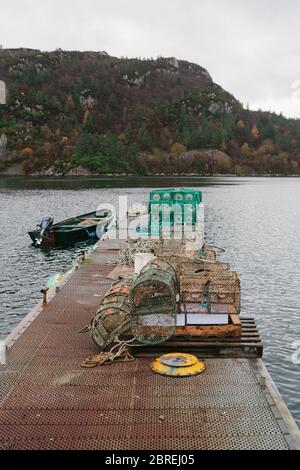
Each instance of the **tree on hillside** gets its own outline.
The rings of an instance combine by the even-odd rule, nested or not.
[[[253,139],[255,142],[259,140],[260,134],[258,129],[256,125],[257,124],[254,124],[251,131],[251,136],[252,134]]]
[[[66,107],[68,111],[74,111],[75,107],[75,103],[72,95],[69,95],[66,102]]]
[[[246,141],[241,147],[241,154],[243,158],[243,161],[247,161],[251,156],[252,154],[252,152],[248,143]]]
[[[89,110],[86,110],[84,114],[83,121],[83,128],[85,132],[87,132],[91,133],[95,131],[95,125],[94,118],[92,114]]]
[[[170,150],[171,155],[175,157],[177,157],[182,154],[186,152],[187,150],[187,149],[183,144],[179,143],[174,143],[176,144],[173,144]]]
[[[37,72],[35,66],[31,66],[27,74],[26,81],[29,87],[35,87],[37,84]]]
[[[137,137],[137,142],[143,151],[144,150],[151,150],[153,146],[153,141],[152,137],[150,133],[144,125],[143,127],[139,129]]]
[[[32,148],[28,147],[27,147],[23,149],[20,154],[22,158],[29,159],[33,156],[33,152]]]
[[[215,170],[216,170],[222,173],[229,172],[231,168],[232,161],[230,157],[227,155],[221,152],[218,152],[214,158],[215,162]]]
[[[48,140],[51,138],[52,134],[52,133],[50,129],[47,125],[44,125],[40,127],[40,131],[44,139]]]
[[[109,121],[113,115],[115,113],[119,111],[119,105],[116,97],[114,93],[111,93],[109,98],[105,113]]]

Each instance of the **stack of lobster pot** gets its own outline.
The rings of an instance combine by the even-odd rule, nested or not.
[[[222,263],[218,261],[209,260],[201,262],[193,262],[192,260],[182,263],[180,283],[181,287],[181,313],[185,316],[184,323],[188,325],[225,325],[229,323],[229,314],[240,314],[240,282],[236,273],[231,271],[228,263]]]
[[[131,331],[134,338],[142,344],[147,345],[153,345],[162,343],[175,334],[176,327],[177,305],[177,298],[179,295],[179,280],[176,270],[171,264],[159,258],[148,263],[143,269],[139,275],[133,282],[129,295],[129,299],[131,307],[132,317]]]
[[[118,338],[130,329],[131,313],[128,297],[131,283],[130,281],[120,281],[111,288],[105,296],[98,311],[92,321],[89,329],[92,340],[98,346],[100,350],[104,350],[114,342]]]

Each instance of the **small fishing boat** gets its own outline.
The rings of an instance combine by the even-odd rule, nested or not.
[[[53,216],[46,216],[39,225],[40,228],[29,232],[28,233],[35,246],[50,246],[73,245],[73,244],[89,240],[99,240],[115,220],[115,215],[109,208],[100,210],[70,218],[53,225]]]

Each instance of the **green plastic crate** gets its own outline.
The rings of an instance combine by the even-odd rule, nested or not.
[[[202,192],[197,190],[182,189],[178,190],[172,189],[168,189],[164,190],[155,190],[151,191],[149,205],[148,203],[149,223],[149,230],[153,229],[153,227],[159,226],[168,227],[166,226],[174,227],[174,225],[193,224],[194,226],[197,222],[197,208],[202,201]]]

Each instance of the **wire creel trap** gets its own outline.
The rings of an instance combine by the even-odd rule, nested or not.
[[[129,295],[129,301],[131,308],[131,328],[133,337],[143,345],[155,345],[166,341],[175,334],[176,330],[177,304],[176,300],[180,289],[179,280],[176,271],[170,263],[161,259],[155,259],[146,265],[132,285]]]
[[[102,351],[115,342],[115,339],[125,332],[130,328],[130,324],[131,312],[129,302],[128,304],[129,283],[125,280],[115,284],[106,295],[89,327],[91,337],[94,342]]]

